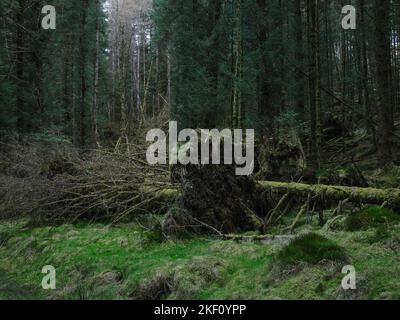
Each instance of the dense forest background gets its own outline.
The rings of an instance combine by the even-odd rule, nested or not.
[[[259,139],[296,134],[304,144],[310,165],[320,167],[321,149],[331,128],[340,136],[367,133],[378,153],[380,166],[395,161],[397,137],[394,130],[399,109],[400,85],[399,47],[400,3],[396,1],[291,1],[279,0],[185,1],[174,0],[138,1],[50,1],[57,9],[57,30],[43,30],[41,9],[47,1],[5,0],[0,4],[1,30],[0,74],[1,78],[1,133],[47,133],[66,136],[79,148],[94,148],[105,137],[128,137],[145,122],[164,113],[179,121],[182,127],[243,127],[256,129]],[[343,30],[341,23],[343,5],[355,5],[357,17],[357,30]]]
[[[0,299],[391,299],[400,299],[400,51],[400,0],[39,0],[0,0]],[[169,122],[176,119],[180,129],[255,129],[254,175],[236,177],[232,165],[150,165],[146,160],[146,133],[155,127],[168,131]],[[57,273],[57,289],[42,290],[43,264],[53,266]],[[42,29],[43,7],[50,4],[56,9],[56,29]],[[356,10],[356,29],[342,28],[343,8],[351,4]],[[351,269],[357,272],[357,289],[345,288],[342,279]]]

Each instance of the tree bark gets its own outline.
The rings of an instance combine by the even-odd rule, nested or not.
[[[16,15],[18,22],[23,25],[18,25],[16,35],[16,73],[16,78],[17,83],[16,88],[16,97],[17,119],[17,128],[21,133],[27,129],[25,112],[26,114],[24,98],[23,96],[24,90],[24,52],[23,43],[24,45],[23,15],[25,3],[25,0],[20,0],[18,10]]]
[[[295,32],[296,50],[296,60],[298,65],[300,69],[296,71],[296,109],[299,116],[302,121],[304,118],[305,111],[304,94],[305,90],[304,81],[305,79],[303,73],[299,70],[303,70],[303,61],[304,57],[303,46],[302,17],[301,6],[301,0],[295,0],[295,22],[297,27]]]
[[[80,63],[79,68],[81,85],[80,92],[79,117],[78,127],[79,133],[78,137],[79,141],[79,147],[84,148],[86,141],[86,128],[85,130],[86,122],[86,106],[85,104],[87,88],[86,75],[86,58],[87,52],[86,45],[86,34],[85,29],[87,17],[88,4],[88,0],[82,0],[82,12],[80,30],[79,44],[80,54]]]
[[[371,112],[371,105],[370,101],[368,81],[369,77],[369,69],[367,49],[366,27],[365,7],[365,0],[360,0],[360,13],[361,35],[361,67],[362,73],[361,77],[362,87],[362,102],[365,112],[365,123],[366,129],[372,136],[372,141],[376,147],[376,134],[375,127],[373,121],[373,116]]]
[[[400,208],[400,189],[386,189],[364,188],[339,186],[317,185],[311,185],[296,183],[285,183],[277,182],[261,181],[258,183],[260,189],[264,191],[271,190],[283,195],[288,193],[298,198],[307,199],[309,195],[323,198],[327,200],[341,201],[347,199],[352,202],[361,202],[371,204],[381,205],[386,202],[392,207]]]
[[[379,165],[383,167],[391,163],[393,159],[393,150],[392,136],[394,127],[393,120],[392,95],[392,88],[390,46],[390,0],[375,0],[375,24],[376,22],[375,28],[376,48],[375,52],[376,66],[377,90],[378,114],[378,151]]]
[[[237,129],[242,128],[244,120],[245,113],[243,108],[242,97],[242,89],[243,67],[243,46],[242,23],[242,0],[235,0],[234,36],[234,68],[233,72],[234,76],[233,89],[232,114],[232,127]]]
[[[302,200],[306,201],[310,197],[319,197],[331,201],[341,201],[345,200],[356,203],[363,203],[379,205],[386,204],[390,207],[396,208],[400,208],[400,189],[385,189],[367,188],[340,186],[316,185],[312,185],[297,183],[287,183],[267,181],[258,181],[256,192],[260,193],[268,191],[273,191],[273,192],[283,196],[288,194]],[[165,189],[157,194],[157,198],[161,201],[171,201],[180,197],[181,193],[179,190],[173,189]]]
[[[311,140],[311,157],[310,162],[314,168],[319,168],[320,166],[321,119],[321,105],[320,82],[320,59],[319,36],[319,11],[318,0],[308,0],[308,4],[310,28],[310,59],[310,102]]]
[[[99,9],[100,3],[96,1],[96,16],[95,14],[96,21],[95,26],[96,24],[96,43],[95,47],[94,68],[93,91],[93,98],[91,114],[91,132],[92,148],[96,148],[98,140],[97,111],[98,113],[98,101],[97,97],[98,93],[99,71],[99,48],[100,44],[99,43],[100,39],[99,16],[98,18],[99,13]]]

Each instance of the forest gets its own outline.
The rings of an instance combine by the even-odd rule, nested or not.
[[[400,300],[400,0],[4,0],[0,1],[0,300]],[[241,176],[237,166],[252,167]],[[160,161],[149,161],[150,152]]]

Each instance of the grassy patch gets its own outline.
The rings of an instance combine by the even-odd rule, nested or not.
[[[374,228],[380,225],[385,224],[391,224],[400,222],[400,215],[387,208],[382,208],[378,206],[369,206],[354,214],[349,216],[346,220],[345,224],[347,231],[354,231],[365,230],[369,228]]]
[[[33,293],[36,299],[135,299],[168,298],[194,299],[211,293],[204,293],[212,286],[215,290],[221,283],[230,283],[237,288],[233,292],[242,291],[247,278],[246,272],[251,270],[251,274],[258,273],[270,258],[269,247],[256,244],[240,244],[233,242],[200,237],[179,241],[168,241],[160,237],[157,218],[150,222],[141,221],[137,223],[123,224],[112,229],[100,224],[88,225],[83,224],[75,225],[68,224],[51,227],[25,227],[11,223],[0,225],[0,232],[7,230],[7,243],[0,248],[0,258],[3,274],[9,284],[0,299],[11,299],[19,292],[18,296],[29,300]],[[41,289],[41,270],[44,265],[53,265],[57,272],[57,291],[45,291]],[[252,291],[254,286],[249,283],[246,287],[246,292]],[[235,279],[231,279],[233,269],[236,275],[243,275]],[[19,288],[34,288],[35,291],[20,290]],[[16,290],[11,290],[14,284]]]
[[[298,237],[280,251],[277,254],[274,262],[281,267],[293,266],[301,263],[305,263],[314,265],[324,261],[340,262],[348,260],[345,250],[343,248],[332,241],[316,233],[308,233]]]
[[[372,230],[355,232],[319,230],[319,234],[307,234],[298,238],[285,248],[279,243],[262,244],[253,242],[240,243],[210,238],[199,237],[178,241],[169,241],[158,237],[157,216],[134,223],[124,224],[111,228],[98,224],[61,225],[52,227],[27,227],[26,221],[0,223],[0,232],[7,240],[0,248],[0,299],[196,299],[334,299],[395,298],[400,296],[399,259],[400,227],[392,226],[378,234]],[[342,274],[338,270],[347,263],[347,256],[351,257],[351,264],[356,267],[359,290],[350,297],[345,296],[341,287]],[[57,270],[57,291],[46,291],[41,288],[42,266],[52,264]],[[279,277],[271,271],[279,262],[283,265],[299,263],[302,267],[288,277]],[[385,235],[384,241],[370,242],[370,237]],[[318,263],[328,260],[334,263]],[[275,281],[268,280],[275,276]],[[327,239],[338,239],[333,242]]]

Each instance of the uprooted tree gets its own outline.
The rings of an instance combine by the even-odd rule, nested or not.
[[[175,194],[178,198],[176,204],[172,207],[165,220],[164,225],[164,232],[168,235],[175,235],[184,229],[194,232],[221,234],[244,232],[261,229],[263,224],[261,216],[263,210],[260,199],[257,200],[256,183],[251,177],[243,176],[235,176],[235,171],[233,166],[229,165],[215,165],[211,166],[191,165],[184,168],[177,169],[179,178],[181,183],[181,190]]]
[[[175,234],[183,229],[215,233],[222,236],[231,233],[259,230],[265,233],[268,227],[276,223],[293,208],[300,207],[292,225],[287,228],[291,232],[301,216],[308,211],[322,214],[323,209],[331,207],[335,204],[337,212],[341,211],[343,204],[350,202],[357,205],[368,204],[374,204],[396,208],[400,208],[400,189],[380,189],[339,186],[315,185],[262,181],[257,182],[249,177],[235,177],[232,168],[228,166],[191,166],[182,172],[182,190],[174,193],[177,198],[178,208],[174,207],[169,213],[164,224],[164,231],[168,234]]]
[[[142,148],[131,148],[131,153],[108,152],[99,150],[89,155],[82,161],[77,157],[61,155],[57,152],[43,163],[38,159],[32,179],[38,181],[42,189],[46,189],[37,206],[31,205],[32,210],[39,214],[38,218],[57,220],[84,218],[91,219],[108,219],[115,223],[145,213],[163,213],[169,210],[163,225],[165,235],[173,235],[182,231],[209,233],[223,235],[257,230],[266,233],[269,227],[275,225],[288,213],[298,210],[298,218],[307,213],[320,213],[324,209],[336,207],[339,212],[344,203],[385,205],[396,209],[400,207],[400,189],[378,189],[315,184],[307,184],[264,181],[257,181],[251,177],[235,176],[235,166],[227,165],[204,165],[174,166],[172,170],[173,182],[167,166],[151,166],[145,161]],[[32,165],[32,155],[25,160]]]

